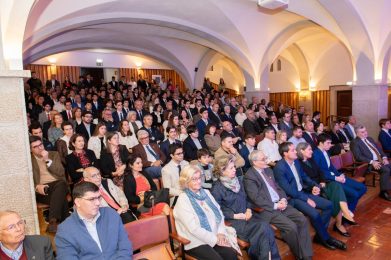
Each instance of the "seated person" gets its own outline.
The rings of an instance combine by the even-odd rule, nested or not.
[[[138,139],[140,143],[132,148],[134,155],[142,158],[144,170],[151,178],[161,178],[161,171],[163,163],[166,159],[165,155],[162,152],[159,147],[156,143],[150,143],[150,139],[149,134],[146,130],[140,129],[137,133]]]
[[[182,170],[180,178],[180,185],[183,191],[179,196],[178,200],[173,212],[174,213],[176,228],[179,235],[190,241],[190,243],[184,246],[186,253],[198,259],[208,259],[215,260],[219,259],[232,260],[236,260],[237,256],[235,251],[227,238],[228,235],[224,223],[224,217],[217,203],[210,192],[201,188],[201,172],[199,168],[193,165],[188,165]]]
[[[246,195],[242,181],[237,178],[234,162],[234,158],[231,154],[223,157],[219,157],[216,161],[214,171],[215,175],[220,177],[213,186],[211,193],[219,205],[226,221],[229,221],[233,228],[235,228],[237,235],[239,238],[249,242],[250,246],[247,251],[250,259],[280,259],[280,258],[274,236],[274,232],[268,223],[253,217],[251,208]]]
[[[98,161],[100,161],[100,157],[102,153],[106,148],[106,143],[107,143],[106,139],[107,127],[103,122],[99,122],[95,128],[93,135],[91,137],[88,142],[88,149],[92,150],[95,154],[96,157]]]
[[[315,162],[312,158],[313,151],[310,144],[304,142],[297,145],[296,149],[300,162],[302,168],[308,177],[309,177],[319,185],[322,189],[321,196],[329,200],[333,203],[333,208],[332,215],[336,220],[334,226],[334,230],[339,232],[342,236],[350,237],[350,235],[342,224],[342,213],[349,221],[354,222],[353,215],[350,211],[347,204],[347,200],[342,186],[339,182],[326,180],[323,173]]]
[[[213,174],[213,159],[210,154],[208,150],[203,148],[197,151],[197,160],[192,161],[191,164],[196,165],[201,169],[202,187],[202,188],[207,189],[211,189],[211,188],[213,184],[217,179]]]
[[[43,144],[46,151],[55,151],[55,149],[52,143],[47,140],[47,139],[43,137],[43,133],[42,126],[37,121],[33,121],[29,127],[29,132],[31,136],[37,136],[41,138]]]
[[[264,209],[256,214],[255,217],[268,223],[274,225],[281,231],[281,235],[283,239],[288,245],[296,259],[312,259],[313,252],[308,222],[306,218],[297,210],[287,203],[287,197],[284,191],[278,185],[274,179],[273,172],[266,163],[266,157],[260,150],[255,150],[250,154],[249,159],[252,166],[247,172],[243,182],[246,193],[250,202],[255,207]]]
[[[255,143],[256,143],[255,136],[255,135],[250,133],[245,135],[245,141],[243,146],[241,150],[240,148],[240,153],[244,160],[245,160],[245,164],[243,168],[243,172],[245,173],[251,167],[250,162],[248,158],[250,154],[253,150],[256,150]]]
[[[119,187],[115,185],[111,179],[102,179],[99,169],[92,167],[86,167],[83,172],[83,177],[84,181],[93,183],[99,187],[99,192],[101,196],[100,203],[100,207],[110,207],[118,212],[121,218],[123,223],[125,224],[137,219],[137,211],[133,212],[129,209],[129,205],[125,195],[123,191]]]
[[[71,138],[69,142],[69,149],[73,152],[66,156],[66,169],[71,178],[73,183],[77,183],[81,181],[83,177],[83,169],[93,166],[97,166],[97,160],[93,151],[86,148],[87,144],[84,137],[80,134],[74,134]]]
[[[151,114],[145,114],[143,118],[143,127],[139,130],[144,130],[148,132],[149,134],[150,143],[159,143],[163,141],[164,137],[164,136],[157,128],[152,126],[153,124],[153,118]]]
[[[235,148],[239,150],[242,146],[243,144],[242,140],[242,136],[238,129],[233,127],[232,123],[229,121],[223,121],[222,124],[222,128],[223,130],[220,135],[221,136],[228,133],[229,134],[231,134],[233,138],[233,143]]]
[[[144,207],[144,195],[146,191],[157,190],[156,185],[151,177],[143,172],[143,163],[141,157],[137,155],[133,154],[129,156],[127,163],[128,169],[125,175],[124,182],[124,192],[129,204],[133,206],[133,210],[137,210],[141,213],[141,217],[146,217],[163,214],[169,215],[170,207],[165,203],[158,203],[150,208]]]
[[[331,163],[328,153],[331,147],[331,139],[329,135],[325,134],[318,135],[318,149],[315,150],[313,155],[315,163],[317,164],[324,175],[326,180],[331,181],[335,181],[339,182],[342,186],[345,193],[348,205],[351,212],[354,212],[358,203],[359,199],[366,193],[367,189],[365,184],[357,182],[353,179],[345,177],[345,175],[340,173]],[[348,221],[344,220],[349,223],[349,219]]]
[[[279,150],[283,159],[278,162],[274,168],[273,172],[277,182],[280,186],[290,198],[289,203],[305,215],[309,217],[310,221],[316,232],[314,242],[318,243],[331,250],[339,249],[346,250],[346,246],[343,242],[331,237],[327,230],[329,223],[333,207],[331,202],[319,196],[320,192],[318,185],[305,174],[300,165],[300,163],[297,159],[297,153],[293,144],[289,142],[281,143]]]
[[[216,152],[221,145],[221,140],[220,135],[217,134],[216,131],[217,130],[216,125],[215,125],[212,123],[207,125],[204,138],[207,146],[212,155]]]
[[[119,145],[119,134],[116,132],[106,132],[106,148],[101,154],[100,165],[100,169],[103,177],[112,179],[115,185],[120,186],[118,187],[123,187],[123,183],[124,173],[126,166],[126,162],[129,155],[128,150],[125,145]]]
[[[200,138],[199,133],[199,131],[195,125],[190,125],[187,129],[188,137],[184,140],[183,144],[184,150],[184,156],[185,160],[189,161],[196,160],[197,158],[197,151],[202,148],[207,149],[207,146],[202,136]]]
[[[303,137],[303,131],[301,127],[302,126],[294,126],[293,129],[293,135],[287,140],[292,143],[293,143],[296,148],[297,144],[304,142],[306,142],[306,141]]]
[[[62,123],[61,127],[64,135],[59,139],[56,141],[56,145],[55,145],[60,156],[63,166],[66,166],[66,159],[65,161],[66,156],[72,153],[72,150],[69,149],[69,142],[74,133],[74,131],[72,123],[66,121]]]
[[[164,188],[168,188],[170,196],[171,197],[170,202],[171,206],[175,205],[177,198],[181,192],[179,185],[179,179],[180,173],[184,166],[188,165],[189,163],[183,159],[184,155],[183,148],[181,144],[174,143],[169,145],[169,154],[171,159],[162,169],[162,183]]]
[[[90,182],[82,182],[74,186],[73,192],[74,205],[74,211],[71,216],[64,221],[59,227],[55,237],[55,241],[57,252],[57,260],[70,259],[131,259],[132,255],[132,247],[119,214],[109,207],[100,207],[101,196],[99,192],[99,188],[94,184]]]
[[[215,159],[225,155],[233,155],[235,159],[235,165],[237,173],[237,176],[243,176],[243,172],[242,168],[245,164],[245,161],[238,151],[233,145],[233,138],[231,134],[226,134],[221,136],[221,146],[215,153]]]
[[[49,205],[49,224],[47,227],[46,231],[50,233],[55,233],[57,230],[57,225],[65,219],[69,215],[68,202],[66,198],[69,191],[68,189],[68,185],[65,178],[65,172],[60,159],[58,152],[51,151],[49,152],[45,150],[40,137],[36,136],[30,136],[29,141],[30,143],[33,177],[36,195],[36,201]]]
[[[177,134],[176,127],[171,125],[166,128],[167,138],[166,140],[160,143],[160,150],[162,151],[166,158],[166,161],[163,163],[168,163],[170,159],[169,148],[170,144],[175,144],[173,143],[182,144],[182,142],[176,138],[179,136]]]
[[[263,153],[266,157],[267,163],[268,165],[273,167],[275,166],[277,162],[281,160],[281,156],[278,151],[279,146],[275,139],[276,134],[275,133],[274,129],[271,127],[266,127],[264,131],[264,139],[260,142],[258,144],[257,149],[263,152]]]
[[[383,150],[385,150],[390,151],[391,149],[391,130],[390,132],[391,126],[391,121],[388,119],[382,119],[379,121],[379,125],[381,129],[378,136],[378,139],[382,146]]]

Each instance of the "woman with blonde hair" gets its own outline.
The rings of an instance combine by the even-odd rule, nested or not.
[[[48,139],[54,146],[56,142],[56,141],[64,135],[63,131],[61,128],[61,126],[63,122],[63,118],[61,114],[55,111],[51,111],[50,114],[52,119],[50,128],[48,130]]]
[[[250,243],[250,246],[248,252],[250,259],[266,260],[271,259],[280,259],[277,246],[275,241],[274,234],[268,223],[262,221],[252,216],[252,211],[244,189],[243,182],[237,178],[233,155],[226,155],[215,159],[214,170],[214,175],[219,177],[213,186],[211,192],[218,204],[219,204],[224,215],[225,220],[230,222],[231,226],[235,229],[238,237]]]
[[[182,169],[179,181],[180,186],[183,191],[179,196],[174,209],[174,213],[176,228],[179,235],[189,240],[189,244],[185,245],[185,249],[186,253],[198,259],[224,260],[232,260],[237,259],[236,253],[232,246],[231,241],[226,230],[224,223],[224,217],[219,206],[209,191],[205,190],[201,188],[201,171],[198,166],[188,165]]]
[[[287,142],[287,132],[285,130],[281,130],[277,133],[276,137],[276,141],[278,145],[283,144],[281,143]]]

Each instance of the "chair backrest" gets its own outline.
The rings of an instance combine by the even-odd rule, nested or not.
[[[264,139],[264,135],[262,134],[258,135],[256,135],[255,140],[255,146],[257,146],[259,142],[260,142]]]
[[[145,246],[168,242],[169,238],[169,232],[167,218],[165,215],[160,215],[141,219],[137,221],[134,221],[124,225],[129,239],[132,243],[133,250],[137,250]]]
[[[334,155],[336,156],[331,156],[330,159],[331,164],[338,170],[340,170],[342,167],[342,161],[340,156],[338,155]]]
[[[352,166],[354,163],[353,153],[351,151],[347,151],[347,152],[340,154],[340,155],[342,162],[342,166],[345,167]]]

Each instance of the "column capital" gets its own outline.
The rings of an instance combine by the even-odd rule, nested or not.
[[[26,78],[31,77],[31,71],[29,70],[0,70],[0,77],[5,78]]]

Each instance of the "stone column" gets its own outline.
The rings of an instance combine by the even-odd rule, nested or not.
[[[388,110],[388,85],[356,85],[352,87],[352,113],[356,117],[358,124],[362,124],[367,128],[369,136],[373,137],[376,141],[379,132],[379,128],[378,123],[381,118],[387,118]]]
[[[30,151],[28,139],[28,132],[25,108],[23,82],[23,78],[30,77],[30,71],[18,70],[19,71],[4,70],[0,70],[0,92],[2,96],[0,104],[0,142],[2,146],[0,150],[0,210],[13,210],[19,212],[23,218],[27,221],[28,234],[39,234],[39,226],[36,209],[34,186],[32,174]]]

